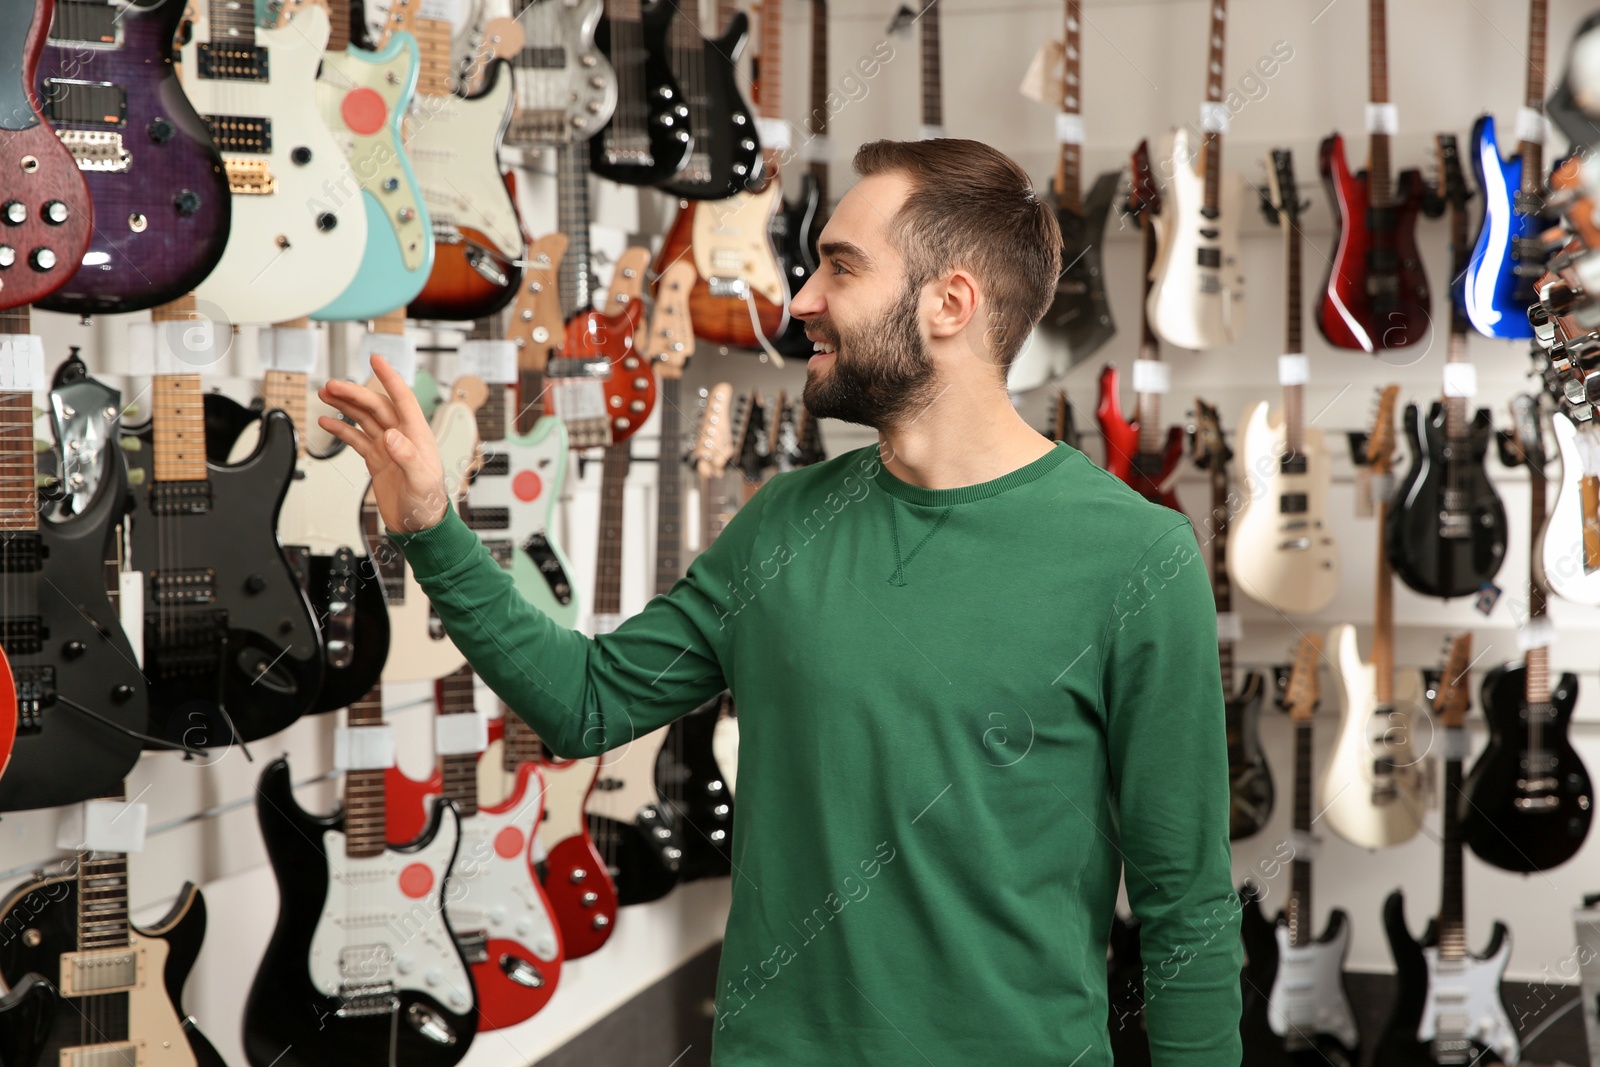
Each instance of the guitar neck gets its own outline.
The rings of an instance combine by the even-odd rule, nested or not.
[[[31,391],[0,391],[0,510],[0,532],[31,532],[37,530],[37,491],[35,478],[36,458],[33,447],[33,408]],[[0,311],[0,334],[28,335],[31,331],[31,317],[28,306]]]
[[[942,128],[943,124],[941,59],[939,21],[940,16],[938,0],[928,0],[919,16],[921,48],[921,104],[922,124],[927,127]]]
[[[756,94],[758,115],[768,119],[780,119],[782,115],[782,0],[761,0],[760,13],[760,49],[758,57]],[[766,154],[769,159],[775,159],[777,154],[768,148]]]
[[[631,461],[628,442],[606,447],[602,468],[601,500],[599,524],[594,602],[595,616],[616,616],[621,614],[621,567],[623,531],[624,485]]]
[[[78,887],[78,948],[83,951],[123,947],[130,944],[126,855],[122,853],[79,850],[77,875]],[[120,801],[126,799],[125,785],[119,784],[98,799]]]
[[[307,407],[307,375],[303,372],[270,370],[265,373],[261,389],[264,411],[281,410],[287,414],[296,429],[296,444],[298,454],[303,457],[306,453]]]
[[[330,52],[347,50],[352,42],[353,32],[351,0],[321,0],[326,4],[330,21],[330,32],[326,50]]]
[[[1393,619],[1393,576],[1383,541],[1388,505],[1380,500],[1375,508],[1379,541],[1376,580],[1374,632],[1372,651],[1372,661],[1376,677],[1376,698],[1380,705],[1392,704],[1394,697]]]
[[[463,817],[470,817],[478,812],[477,766],[478,756],[472,752],[441,755],[443,796],[456,802]],[[474,696],[475,673],[469,664],[440,679],[438,683],[437,714],[441,716],[454,715],[476,715]]]
[[[1211,579],[1216,610],[1219,615],[1231,612],[1231,586],[1229,576],[1226,549],[1229,509],[1228,502],[1227,473],[1224,464],[1217,462],[1211,472],[1212,494],[1211,516],[1214,528],[1210,530],[1212,560]],[[1234,641],[1220,639],[1218,648],[1223,692],[1230,694],[1234,692],[1233,686],[1235,669],[1234,658],[1235,650]]]
[[[1067,0],[1063,41],[1064,53],[1061,112],[1073,115],[1081,115],[1081,0]],[[1081,212],[1081,148],[1080,144],[1063,142],[1060,146],[1054,185],[1054,191],[1058,206],[1074,212]]]
[[[812,0],[811,35],[811,58],[809,131],[815,138],[826,138],[828,133],[828,49],[829,45],[827,0]],[[830,202],[829,163],[825,156],[809,161],[808,171],[817,185],[819,196],[819,209],[825,216]]]
[[[1206,101],[1215,104],[1223,101],[1223,77],[1225,66],[1226,14],[1226,0],[1211,0],[1206,87]],[[1220,182],[1222,147],[1222,133],[1207,131],[1204,135],[1202,152],[1205,179],[1204,200],[1204,216],[1213,219],[1218,217],[1220,200]]]
[[[385,771],[380,769],[352,770],[346,771],[344,787],[344,824],[346,856],[350,858],[368,858],[381,855],[386,846]],[[352,728],[380,726],[384,723],[381,683],[347,708],[347,723]]]
[[[1442,873],[1441,900],[1437,923],[1439,957],[1445,960],[1463,960],[1467,955],[1464,914],[1463,848],[1458,804],[1448,802],[1443,804],[1441,833],[1442,849]],[[1447,759],[1445,763],[1444,797],[1452,799],[1462,795],[1463,773],[1461,759]]]
[[[1547,31],[1547,0],[1531,0],[1527,52],[1526,86],[1524,107],[1542,114],[1544,93]],[[1543,187],[1542,144],[1538,141],[1522,139],[1518,145],[1522,162],[1521,191],[1530,194],[1538,194]]]
[[[1137,422],[1138,446],[1140,453],[1149,455],[1161,452],[1164,444],[1161,420],[1161,394],[1152,392],[1137,392],[1135,400],[1135,415]]]
[[[560,266],[558,287],[563,316],[569,319],[592,305],[591,257],[589,239],[591,212],[588,178],[587,145],[564,142],[556,147],[557,163],[558,227],[569,241]]]
[[[1300,228],[1293,218],[1284,218],[1281,222],[1285,232],[1285,353],[1298,355],[1303,353],[1302,312],[1302,252]],[[1291,455],[1302,455],[1304,446],[1303,412],[1304,398],[1304,386],[1300,384],[1285,384],[1283,388],[1286,452]],[[1296,190],[1288,190],[1283,194],[1288,197],[1298,196]]]
[[[684,451],[681,408],[681,378],[665,374],[661,381],[657,407],[660,412],[660,442],[658,464],[657,535],[655,566],[655,594],[666,594],[682,575],[682,526],[684,511],[684,477],[678,458]]]
[[[199,373],[156,374],[152,380],[153,474],[156,482],[198,481],[207,479],[205,424],[202,386]]]
[[[256,12],[254,3],[241,3],[234,0],[207,0],[207,10],[210,40],[214,42],[226,40],[230,43],[245,46],[254,46],[256,42]]]
[[[1389,103],[1386,40],[1386,15],[1385,0],[1369,0],[1369,100],[1375,104]],[[1368,179],[1370,201],[1376,205],[1388,205],[1391,201],[1390,134],[1375,131],[1370,133]]]
[[[1466,397],[1446,395],[1444,399],[1446,418],[1446,436],[1453,446],[1463,446],[1469,431],[1467,401]],[[1457,331],[1453,326],[1447,348],[1446,363],[1466,363],[1467,336],[1465,331]],[[1463,454],[1461,447],[1452,447],[1452,456],[1459,459]]]
[[[397,21],[391,14],[390,29],[407,29],[416,39],[419,49],[420,62],[416,92],[418,96],[444,97],[451,94],[453,25],[448,19],[414,18],[408,27],[402,20]],[[390,0],[397,5],[400,0]]]
[[[1293,801],[1293,826],[1297,832],[1310,836],[1312,824],[1312,723],[1308,717],[1295,722],[1295,783]],[[1290,896],[1286,910],[1289,923],[1290,944],[1297,946],[1307,944],[1314,936],[1313,926],[1311,864],[1309,860],[1297,858],[1292,864]]]
[[[527,722],[509,708],[502,706],[503,740],[502,764],[505,771],[514,774],[522,764],[530,762],[536,763],[544,759],[544,749],[541,738]]]
[[[507,430],[507,403],[510,387],[498,384],[489,384],[486,398],[481,406],[476,410],[475,419],[480,441],[485,444],[504,442]]]

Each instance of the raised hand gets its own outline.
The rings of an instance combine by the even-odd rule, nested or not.
[[[375,355],[370,363],[383,392],[349,382],[331,379],[318,392],[320,399],[343,414],[348,422],[322,415],[319,425],[355,450],[366,462],[380,514],[387,528],[397,532],[418,532],[437,524],[446,513],[450,498],[439,451],[431,428],[409,386],[383,358]]]

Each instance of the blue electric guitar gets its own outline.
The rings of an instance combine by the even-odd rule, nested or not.
[[[333,26],[316,87],[324,120],[344,150],[349,167],[334,195],[354,196],[358,185],[367,220],[366,243],[359,271],[343,291],[311,317],[325,321],[367,320],[410,303],[427,282],[434,262],[435,242],[428,210],[411,163],[403,147],[401,123],[410,108],[418,80],[421,50],[410,32],[391,32],[379,52],[352,46],[352,28],[361,29],[362,20],[351,18],[351,0],[328,0]]]
[[[1547,0],[1531,0],[1525,105],[1519,114],[1517,129],[1520,141],[1518,151],[1507,160],[1500,157],[1493,118],[1486,113],[1474,125],[1471,147],[1474,172],[1485,203],[1484,217],[1466,273],[1460,276],[1456,300],[1463,301],[1472,326],[1488,338],[1529,339],[1534,333],[1525,312],[1536,301],[1535,284],[1543,272],[1545,255],[1539,235],[1548,225],[1539,215],[1544,200],[1542,166],[1543,99]]]

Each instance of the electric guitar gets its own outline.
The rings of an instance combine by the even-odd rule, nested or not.
[[[1466,945],[1461,817],[1462,761],[1468,746],[1463,723],[1470,697],[1467,686],[1471,635],[1456,638],[1433,705],[1443,727],[1445,746],[1445,801],[1442,814],[1442,880],[1439,912],[1420,940],[1412,937],[1405,921],[1403,892],[1396,890],[1384,901],[1384,925],[1395,962],[1399,987],[1388,1022],[1374,1052],[1374,1067],[1431,1067],[1438,1064],[1518,1063],[1520,1044],[1499,990],[1512,949],[1506,925],[1496,921],[1486,953],[1475,957]]]
[[[206,927],[206,908],[199,888],[185,882],[169,912],[150,928],[135,927],[128,919],[127,856],[122,852],[79,850],[71,869],[46,875],[42,872],[13,891],[0,905],[4,926],[14,934],[0,942],[0,976],[12,987],[34,973],[58,989],[60,996],[37,1054],[39,1064],[137,1063],[151,1067],[223,1067],[223,1061],[183,1006],[182,991],[200,950]],[[120,783],[102,796],[119,801],[126,796]],[[6,1063],[29,1067],[35,1060],[7,1058]]]
[[[385,766],[393,764],[393,736],[384,724],[381,687],[349,707],[343,744],[346,764],[342,806],[326,817],[308,814],[294,798],[288,760],[279,757],[264,770],[256,792],[258,821],[281,898],[277,920],[245,1003],[243,1030],[245,1054],[252,1067],[319,1067],[336,1062],[359,1067],[449,1067],[463,1059],[478,1027],[478,1007],[469,965],[453,936],[446,904],[454,895],[451,879],[461,837],[459,809],[450,800],[436,800],[423,833],[407,845],[386,842]]]
[[[508,58],[512,66],[514,110],[503,142],[508,146],[525,149],[590,139],[610,120],[617,105],[619,88],[615,71],[595,41],[596,30],[605,10],[603,0],[578,0],[556,4],[533,0],[512,0],[513,20],[492,20],[480,29],[479,36],[487,36],[507,21],[517,47]],[[483,44],[464,66],[481,66]]]
[[[481,728],[474,704],[474,674],[470,665],[435,682],[437,769],[427,778],[416,782],[393,766],[386,771],[386,835],[392,841],[412,841],[426,830],[428,817],[439,797],[454,803],[459,811],[461,840],[450,873],[452,891],[445,904],[449,926],[471,970],[477,997],[479,1031],[501,1029],[532,1017],[546,1005],[558,986],[562,960],[560,936],[533,863],[532,843],[543,814],[543,781],[536,762],[521,764],[513,791],[493,808],[479,805],[476,742],[471,735]]]
[[[1167,386],[1167,369],[1159,362],[1160,343],[1152,327],[1151,304],[1147,301],[1142,305],[1140,355],[1135,364],[1136,413],[1134,422],[1128,422],[1121,413],[1118,374],[1113,364],[1104,365],[1099,380],[1099,400],[1096,413],[1105,447],[1105,468],[1150,500],[1182,512],[1174,490],[1184,447],[1184,430],[1178,426],[1169,427],[1164,440],[1161,432],[1160,399]],[[1145,293],[1151,291],[1150,269],[1155,261],[1156,239],[1152,218],[1161,204],[1145,142],[1141,142],[1132,157],[1133,184],[1128,205],[1129,214],[1137,215],[1144,243]]]
[[[120,554],[119,528],[127,494],[127,476],[120,450],[112,446],[121,410],[119,394],[87,378],[82,362],[51,397],[52,419],[63,465],[57,493],[41,495],[35,480],[33,387],[47,388],[45,381],[28,382],[30,371],[20,371],[10,384],[30,387],[0,390],[0,527],[0,620],[4,624],[0,678],[0,811],[59,806],[88,799],[121,782],[139,757],[150,711],[139,663],[109,592],[105,561]],[[0,311],[0,338],[39,355],[30,373],[43,376],[42,344],[31,333],[28,307]]]
[[[403,143],[402,121],[411,107],[417,84],[421,52],[409,32],[390,32],[382,49],[375,52],[356,47],[352,39],[365,32],[351,17],[352,0],[327,0],[332,19],[332,33],[316,86],[324,120],[342,146],[351,175],[357,180],[368,223],[366,244],[357,276],[345,289],[311,315],[321,321],[366,320],[406,305],[420,292],[431,274],[435,251],[433,230],[424,196]],[[360,695],[365,687],[339,705]]]
[[[761,147],[752,114],[737,83],[737,64],[748,42],[749,18],[724,0],[719,0],[715,28],[723,26],[720,37],[704,37],[698,4],[681,5],[668,33],[671,64],[688,108],[693,147],[684,168],[656,185],[664,192],[683,199],[715,201],[735,195],[761,167]]]
[[[828,43],[826,0],[811,0],[811,45],[810,108],[807,122],[811,157],[794,200],[785,200],[773,220],[771,233],[791,294],[799,292],[819,265],[815,244],[826,221],[830,142],[827,137]],[[775,346],[782,355],[806,361],[814,351],[814,342],[805,335],[806,322],[791,316]],[[923,28],[925,44],[931,32],[933,43],[931,50],[925,47],[922,75],[925,86],[931,81],[937,106],[939,79],[936,12],[931,12]],[[759,70],[770,74],[770,63],[757,65]]]
[[[323,681],[311,711],[320,713],[343,708],[366,693],[380,679],[390,648],[390,621],[382,585],[373,579],[375,565],[369,553],[360,504],[370,482],[365,462],[357,452],[335,439],[332,451],[320,457],[309,454],[306,434],[315,421],[308,414],[308,380],[305,372],[268,370],[261,385],[264,412],[283,411],[297,431],[295,473],[278,514],[277,537],[292,561],[322,632],[324,647]],[[221,441],[228,463],[244,463],[259,446],[263,420],[250,421],[231,445]],[[231,417],[212,410],[237,405],[219,393],[204,397],[208,420]]]
[[[518,592],[560,625],[572,629],[578,620],[578,602],[571,580],[572,567],[554,536],[555,509],[565,484],[569,443],[564,425],[556,418],[543,416],[538,400],[511,410],[517,397],[517,358],[531,354],[526,347],[519,354],[515,341],[505,341],[510,352],[499,380],[488,383],[483,403],[475,410],[482,459],[468,486],[462,514],[503,569],[512,573]],[[532,244],[525,280],[529,282],[515,309],[529,309],[535,321],[552,310],[555,324],[561,323],[555,280],[556,265],[566,241],[561,234],[552,234]],[[553,334],[547,327],[539,361],[547,361]],[[530,382],[528,396],[538,396],[543,386]],[[512,414],[520,420],[519,426],[507,428]],[[542,371],[528,370],[520,373],[542,378]],[[499,330],[497,320],[491,319],[491,334]]]
[[[68,282],[88,249],[93,223],[89,192],[72,153],[44,120],[36,89],[40,58],[52,20],[54,0],[3,0],[0,4],[0,67],[9,73],[0,94],[0,168],[8,177],[0,217],[4,225],[4,239],[0,246],[0,309],[23,306],[47,296]]]
[[[1578,424],[1558,410],[1551,415],[1553,431],[1560,456],[1561,473],[1550,518],[1543,531],[1537,565],[1542,580],[1560,598],[1579,604],[1600,605],[1600,437],[1591,420]]]
[[[1056,216],[1063,238],[1062,269],[1052,302],[1041,323],[1067,343],[1069,368],[1087,359],[1117,332],[1103,282],[1101,250],[1107,218],[1116,196],[1121,174],[1110,171],[1098,175],[1085,198],[1081,188],[1082,149],[1081,112],[1081,0],[1067,0],[1064,41],[1065,55],[1059,123],[1068,135],[1061,140],[1052,189]]]
[[[1313,716],[1319,698],[1318,669],[1322,651],[1320,637],[1308,634],[1300,642],[1284,699],[1295,728],[1294,853],[1289,894],[1275,921],[1266,919],[1260,904],[1263,891],[1248,881],[1242,889],[1241,933],[1246,949],[1243,1028],[1252,1051],[1252,1064],[1309,1066],[1324,1063],[1338,1067],[1352,1067],[1359,1062],[1360,1037],[1343,976],[1350,938],[1348,915],[1341,909],[1332,909],[1323,936],[1316,938],[1312,902],[1312,866],[1316,842],[1312,835],[1312,750]]]
[[[1209,6],[1208,54],[1202,142],[1194,146],[1189,126],[1171,133],[1165,157],[1176,163],[1166,199],[1155,218],[1158,246],[1153,285],[1146,301],[1153,329],[1169,343],[1184,349],[1203,350],[1233,343],[1242,328],[1244,281],[1239,264],[1237,231],[1243,183],[1237,175],[1221,175],[1222,142],[1228,110],[1223,94],[1226,0],[1214,0]],[[1189,163],[1199,153],[1199,172]]]
[[[1313,613],[1327,606],[1338,590],[1340,574],[1338,548],[1326,516],[1332,468],[1321,428],[1304,425],[1304,387],[1309,368],[1302,344],[1301,243],[1300,213],[1305,206],[1299,198],[1288,149],[1269,152],[1270,199],[1262,205],[1284,236],[1285,274],[1285,354],[1278,363],[1284,398],[1277,420],[1271,419],[1268,402],[1257,402],[1247,410],[1238,433],[1240,479],[1250,487],[1228,529],[1230,567],[1235,583],[1254,600],[1291,614]]]
[[[1374,475],[1374,506],[1380,531],[1371,662],[1361,660],[1354,626],[1345,623],[1331,629],[1327,643],[1334,648],[1334,666],[1342,692],[1341,720],[1333,751],[1319,785],[1318,804],[1330,829],[1359,847],[1374,849],[1401,844],[1417,834],[1424,816],[1425,752],[1419,741],[1426,714],[1422,706],[1423,686],[1419,672],[1395,670],[1393,644],[1393,580],[1381,540],[1388,500],[1384,485],[1391,471],[1394,438],[1393,413],[1399,386],[1383,389],[1365,448],[1365,464]]]
[[[223,466],[208,462],[201,378],[198,372],[172,372],[159,363],[152,381],[151,419],[123,441],[134,498],[131,516],[131,563],[144,574],[144,665],[150,693],[151,735],[196,748],[252,741],[279,731],[313,708],[325,673],[323,641],[299,580],[276,536],[278,516],[295,468],[295,432],[287,414],[268,412],[257,451],[242,464]],[[177,329],[200,319],[191,297],[155,310],[157,328]]]
[[[562,351],[544,366],[544,412],[564,422],[574,449],[623,443],[641,428],[656,404],[657,383],[648,362],[634,350],[635,335],[644,315],[643,300],[630,300],[620,316],[607,316],[593,307],[588,168],[578,146],[567,144],[556,147],[559,229],[567,239],[567,249],[559,269],[560,306],[566,321]],[[648,252],[625,252],[614,269],[614,283],[631,270],[642,281]],[[528,401],[538,393],[524,394]]]
[[[37,92],[45,117],[76,161],[99,219],[79,269],[63,287],[36,303],[42,309],[83,315],[132,312],[165,303],[191,292],[218,264],[228,240],[232,204],[227,176],[211,133],[179,87],[171,56],[186,0],[165,0],[148,6],[120,6],[102,2],[58,3],[38,72]]]
[[[1385,0],[1369,0],[1369,157],[1367,170],[1353,175],[1347,167],[1342,136],[1335,133],[1320,143],[1320,169],[1340,234],[1315,314],[1319,329],[1330,345],[1373,353],[1420,343],[1428,331],[1430,307],[1428,284],[1415,238],[1415,226],[1425,193],[1421,174],[1413,168],[1399,172],[1398,187],[1391,183],[1390,136],[1398,130],[1398,118],[1389,100]]]
[[[1415,403],[1407,405],[1404,424],[1411,445],[1412,465],[1399,488],[1387,518],[1386,549],[1395,573],[1411,588],[1425,595],[1446,598],[1473,595],[1499,571],[1505,555],[1507,532],[1504,508],[1485,471],[1485,457],[1494,431],[1488,409],[1481,408],[1468,420],[1468,394],[1475,392],[1475,374],[1467,359],[1467,338],[1471,328],[1461,307],[1452,304],[1450,337],[1446,360],[1446,388],[1443,402],[1434,401],[1425,423]],[[1453,278],[1468,269],[1466,200],[1468,196],[1453,135],[1437,135],[1442,196],[1450,205]]]
[[[1230,495],[1228,469],[1233,456],[1225,441],[1217,409],[1197,398],[1192,450],[1195,464],[1209,474],[1212,492],[1209,537],[1211,552],[1211,580],[1218,618],[1219,658],[1226,701],[1225,717],[1229,756],[1230,800],[1230,839],[1237,840],[1262,831],[1273,810],[1275,793],[1270,770],[1259,739],[1259,717],[1265,682],[1260,672],[1246,672],[1242,686],[1235,688],[1234,666],[1235,641],[1243,636],[1237,615],[1232,613],[1227,551]]]
[[[329,196],[345,176],[346,158],[324,120],[317,98],[316,77],[331,32],[328,8],[310,3],[293,12],[281,7],[275,26],[258,28],[255,5],[223,0],[197,0],[191,30],[180,46],[180,74],[184,93],[211,129],[232,193],[230,231],[221,259],[195,290],[210,316],[232,323],[285,321],[310,314],[351,283],[359,269],[367,240],[367,216],[360,198]]]
[[[772,240],[772,221],[783,203],[775,150],[768,146],[760,171],[749,176],[735,195],[715,202],[680,200],[679,209],[654,262],[657,274],[679,259],[692,260],[699,276],[690,297],[690,313],[698,337],[711,343],[750,350],[780,335],[788,322],[790,289]],[[781,0],[761,0],[762,53],[760,119],[775,123],[781,119]]]
[[[8,991],[0,995],[0,1063],[23,1065],[33,1065],[39,1061],[53,1026],[55,1013],[58,1009],[59,996],[54,986],[40,974],[29,972],[13,983]]]
[[[423,0],[390,0],[386,32],[408,31],[420,45],[421,67],[416,94],[405,120],[405,147],[413,161],[435,240],[435,259],[426,283],[407,309],[410,318],[470,321],[497,312],[514,298],[520,281],[520,265],[526,251],[509,175],[502,173],[498,149],[512,113],[515,92],[509,60],[485,55],[473,80],[478,89],[469,97],[451,91],[451,22],[431,16]]]
[[[686,165],[695,140],[688,108],[668,61],[668,36],[678,6],[660,3],[645,4],[640,0],[604,0],[604,14],[594,38],[616,72],[619,94],[609,121],[590,140],[590,167],[597,176],[624,184],[653,185],[675,174]]]
[[[1542,152],[1547,0],[1529,0],[1529,26],[1524,104],[1515,126],[1519,149],[1508,159],[1501,159],[1493,117],[1485,113],[1475,122],[1471,139],[1472,166],[1476,182],[1484,194],[1484,216],[1464,274],[1457,273],[1457,302],[1463,304],[1472,327],[1490,338],[1525,339],[1534,336],[1526,311],[1539,299],[1534,285],[1543,273],[1546,251],[1540,235],[1552,222],[1541,208],[1548,194],[1544,186]]]
[[[1462,830],[1466,844],[1484,860],[1503,869],[1524,873],[1550,869],[1572,858],[1582,846],[1592,825],[1594,797],[1591,778],[1567,735],[1578,692],[1578,679],[1572,672],[1563,673],[1552,690],[1549,671],[1549,643],[1553,635],[1546,619],[1545,593],[1534,561],[1525,634],[1530,642],[1521,664],[1503,664],[1486,673],[1481,698],[1489,728],[1489,742],[1466,778]],[[1537,400],[1523,395],[1512,400],[1515,450],[1529,471],[1532,501],[1529,530],[1538,530],[1544,523],[1545,491],[1545,455]]]

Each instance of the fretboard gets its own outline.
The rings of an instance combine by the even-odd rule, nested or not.
[[[941,57],[940,53],[939,0],[928,0],[919,17],[921,46],[921,104],[922,124],[927,127],[939,128],[943,126]]]
[[[129,944],[128,900],[126,855],[122,853],[79,850],[78,855],[78,948],[83,951],[121,947]],[[125,785],[120,783],[97,799],[119,801],[126,799]]]
[[[1312,723],[1308,717],[1295,723],[1295,780],[1293,802],[1293,827],[1297,832],[1310,836],[1312,823]],[[1308,943],[1314,936],[1312,910],[1311,861],[1298,858],[1292,862],[1291,893],[1286,910],[1291,944],[1298,946]]]
[[[1063,41],[1064,61],[1060,110],[1065,114],[1081,115],[1081,0],[1067,0]],[[1054,192],[1058,206],[1076,212],[1081,211],[1081,145],[1064,142],[1060,144],[1054,184]]]
[[[1282,217],[1280,222],[1285,234],[1285,353],[1297,355],[1303,354],[1302,309],[1302,255],[1301,234],[1295,216]],[[1284,385],[1285,446],[1290,455],[1303,454],[1303,385]],[[1282,192],[1285,197],[1298,197],[1297,189]]]
[[[478,756],[472,753],[441,755],[443,796],[458,803],[463,817],[475,815],[478,809],[477,773]],[[452,715],[476,715],[474,698],[475,676],[472,666],[468,665],[440,679],[437,684],[437,714],[441,716]]]
[[[759,36],[760,47],[755,66],[756,77],[755,96],[758,116],[769,119],[779,119],[782,115],[782,0],[761,0]],[[764,153],[770,160],[776,155],[769,146]]]
[[[1461,759],[1447,759],[1445,763],[1444,798],[1441,833],[1442,845],[1442,873],[1441,900],[1437,923],[1439,956],[1446,960],[1462,960],[1467,954],[1464,914],[1463,848],[1457,799],[1462,795],[1463,772]],[[1461,730],[1460,726],[1449,729]]]
[[[452,23],[447,19],[413,18],[409,27],[398,27],[408,29],[416,39],[419,47],[420,63],[416,92],[417,96],[430,96],[443,97],[451,94],[452,57]]]
[[[507,406],[510,387],[498,384],[488,384],[485,402],[476,411],[476,423],[480,441],[486,444],[505,441],[507,428]]]
[[[563,316],[568,319],[592,306],[591,260],[589,238],[591,211],[588,178],[588,145],[564,142],[557,147],[558,227],[568,239],[567,249],[560,265],[558,286]]]
[[[351,0],[325,0],[330,18],[330,32],[326,51],[343,51],[349,48],[352,39]]]
[[[828,72],[828,15],[827,0],[812,0],[810,104],[808,123],[809,132],[815,137],[826,138],[828,131],[828,112],[827,99],[829,91]],[[808,165],[808,171],[815,181],[819,192],[819,209],[824,216],[828,213],[830,165],[826,158],[813,158]]]
[[[1525,651],[1525,701],[1530,709],[1548,704],[1550,697],[1548,658],[1548,647],[1538,647]],[[1526,445],[1536,450],[1524,456],[1530,477],[1530,530],[1542,530],[1546,524],[1547,496],[1547,482],[1542,455],[1538,455],[1536,445]],[[1538,557],[1540,546],[1538,538],[1530,538],[1530,570],[1528,611],[1530,619],[1542,618],[1548,613],[1545,588],[1533,575],[1539,573],[1540,563]],[[1539,720],[1530,716],[1530,728]]]
[[[1386,22],[1385,0],[1369,0],[1369,99],[1373,104],[1389,103],[1387,67]],[[1391,201],[1389,134],[1371,131],[1369,139],[1369,194],[1372,204],[1386,207]]]
[[[599,524],[594,602],[594,613],[598,616],[616,616],[621,614],[621,570],[625,481],[631,461],[628,442],[606,447],[602,468],[601,501]]]
[[[208,0],[208,19],[211,42],[231,41],[254,46],[256,39],[256,12],[254,3],[240,0]]]
[[[1142,215],[1140,224],[1144,242],[1144,259],[1145,267],[1143,287],[1144,299],[1140,301],[1141,334],[1139,359],[1157,361],[1160,357],[1160,343],[1151,323],[1148,310],[1149,295],[1153,287],[1152,273],[1156,255],[1156,236],[1153,224],[1147,212]],[[1136,417],[1138,421],[1138,446],[1141,453],[1152,454],[1160,451],[1162,446],[1160,422],[1160,396],[1153,393],[1136,393]]]
[[[157,482],[196,481],[207,479],[205,423],[201,379],[198,373],[156,374],[152,380],[153,472]]]
[[[509,708],[502,705],[503,719],[503,769],[512,774],[524,763],[541,761],[544,757],[544,748],[541,738],[527,722]]]
[[[289,416],[296,430],[297,451],[302,457],[306,451],[307,419],[307,375],[303,372],[270,370],[265,373],[261,389],[264,411],[282,410]]]
[[[1206,91],[1206,101],[1213,103],[1223,102],[1223,78],[1225,67],[1226,16],[1226,0],[1210,0],[1211,15],[1209,28]],[[1205,217],[1214,219],[1218,216],[1222,147],[1222,133],[1207,131],[1204,136],[1202,153],[1205,179],[1204,204]]]
[[[1386,705],[1393,703],[1394,679],[1393,638],[1393,588],[1392,571],[1383,542],[1388,506],[1387,501],[1377,501],[1375,506],[1376,524],[1379,540],[1377,557],[1374,626],[1372,661],[1376,677],[1376,697],[1379,704]]]
[[[32,395],[30,391],[0,391],[0,532],[31,532],[37,530],[36,458],[33,445],[34,431]],[[31,318],[28,307],[24,306],[0,312],[0,334],[27,335],[31,330]]]
[[[684,478],[679,458],[685,451],[680,404],[682,379],[674,375],[662,375],[657,407],[660,414],[660,445],[658,463],[657,537],[655,565],[655,594],[666,594],[682,575],[684,496]]]
[[[1542,114],[1544,97],[1547,27],[1547,0],[1531,0],[1527,54],[1525,107]],[[1542,156],[1542,143],[1522,138],[1518,147],[1522,162],[1521,191],[1530,194],[1537,194],[1543,188]]]
[[[380,855],[385,849],[385,771],[380,769],[346,771],[344,787],[344,825],[346,855],[351,858],[366,858]],[[347,723],[351,728],[383,725],[384,719],[381,682],[359,700],[350,704],[347,710]]]

